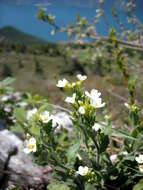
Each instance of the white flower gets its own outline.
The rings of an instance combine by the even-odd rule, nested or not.
[[[24,150],[25,153],[28,154],[32,152],[36,152],[37,149],[36,144],[36,139],[33,137],[29,138],[31,139],[25,141],[24,144],[25,147]]]
[[[129,154],[128,153],[127,151],[123,151],[122,154],[123,155],[125,156]]]
[[[69,82],[65,79],[61,80],[59,80],[56,86],[60,88],[64,88],[68,83]]]
[[[99,90],[93,89],[92,89],[90,93],[87,91],[86,90],[85,94],[90,100],[91,107],[92,106],[96,108],[100,108],[106,105],[104,104],[106,103],[102,103],[102,99],[100,97],[101,93],[99,92],[97,91]]]
[[[97,132],[97,131],[103,127],[101,124],[97,123],[96,122],[92,128],[93,130]]]
[[[49,115],[51,114],[47,111],[46,111],[42,113],[41,113],[39,117],[42,122],[45,123],[47,123],[53,118]]]
[[[115,162],[117,159],[117,154],[114,154],[110,156],[110,158],[111,162]]]
[[[78,174],[82,176],[86,176],[88,174],[89,168],[87,166],[83,167],[84,166],[79,166],[77,173]]]
[[[83,81],[87,79],[87,76],[85,75],[78,74],[77,77],[80,81]]]
[[[56,131],[60,130],[61,126],[70,132],[72,131],[72,126],[73,124],[71,119],[69,115],[65,112],[60,112],[56,113],[53,117],[53,119],[52,126],[55,127],[58,125],[58,128],[57,126]]]
[[[92,89],[90,93],[87,91],[85,91],[85,95],[92,99],[92,98],[96,98],[100,97],[101,93],[99,92],[97,91],[99,90],[93,89]]]
[[[54,28],[51,32],[51,34],[52,36],[56,34],[56,30]]]
[[[135,159],[138,163],[139,164],[143,164],[143,154],[142,154],[137,157],[135,157]]]
[[[140,172],[143,172],[143,165],[139,165],[139,168]]]
[[[11,108],[10,107],[6,107],[5,106],[4,111],[9,113],[10,111],[11,113]]]
[[[5,102],[9,100],[11,97],[10,95],[6,95],[2,97],[1,100],[1,101]]]
[[[65,99],[65,103],[66,102],[73,104],[75,103],[76,93],[75,93],[71,96],[73,97],[68,97]]]
[[[72,87],[76,86],[76,83],[74,81],[72,84]]]
[[[125,107],[129,108],[129,104],[126,102],[124,103]]]
[[[15,92],[12,96],[16,101],[17,99],[17,101],[21,99],[21,93],[19,92]]]
[[[85,115],[85,110],[84,106],[80,106],[78,112],[83,115],[84,113]]]
[[[52,115],[51,115],[52,122],[52,126],[53,128],[57,127],[59,130],[61,127],[60,119],[56,116]]]
[[[28,105],[28,103],[26,102],[20,102],[16,104],[19,105],[17,106],[24,107]]]
[[[30,118],[34,116],[33,115],[37,113],[37,108],[35,108],[31,110],[28,110],[27,115],[27,120],[28,120],[32,119]]]

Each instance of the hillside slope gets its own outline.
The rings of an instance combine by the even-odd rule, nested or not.
[[[18,42],[24,43],[26,45],[34,45],[44,43],[45,43],[47,42],[35,36],[28,34],[25,33],[11,26],[5,26],[7,27],[0,28],[0,38],[4,39],[4,41],[13,42],[13,43]]]

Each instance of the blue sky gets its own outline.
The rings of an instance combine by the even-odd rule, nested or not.
[[[51,29],[47,24],[43,23],[40,22],[36,17],[37,11],[38,13],[38,9],[35,5],[43,4],[43,5],[47,7],[47,12],[50,12],[56,16],[56,21],[57,21],[59,25],[66,25],[71,22],[74,21],[75,15],[80,14],[81,16],[85,16],[90,21],[93,19],[96,14],[96,8],[98,8],[97,4],[98,0],[0,0],[0,27],[3,27],[8,25],[13,26],[27,33],[35,35],[47,40],[58,41],[66,40],[67,38],[62,34],[57,34],[56,36],[52,36],[50,35]],[[118,5],[121,4],[125,1],[122,0],[105,0],[105,8],[106,14],[111,24],[115,25],[113,18],[111,16],[111,9],[113,4],[116,4],[117,8],[120,9],[123,7]],[[142,21],[143,23],[143,0],[136,0],[137,10],[137,15]],[[108,35],[108,32],[104,23],[102,22],[97,26],[97,30],[104,34]],[[122,19],[125,20],[125,16],[122,15]]]

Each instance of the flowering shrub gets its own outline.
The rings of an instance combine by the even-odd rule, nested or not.
[[[108,39],[101,37],[99,40],[94,26],[98,21],[100,17],[104,18],[105,22],[108,26],[104,11],[104,0],[99,0],[99,9],[96,10],[96,16],[92,23],[89,23],[86,18],[77,16],[75,25],[71,24],[65,28],[58,27],[55,22],[55,17],[50,14],[46,15],[45,11],[41,9],[38,16],[41,21],[47,22],[53,27],[52,36],[58,31],[66,32],[71,37],[75,36],[77,41],[84,40],[88,38],[95,40],[105,41],[110,43],[109,49],[113,60],[119,68],[123,75],[130,97],[129,102],[124,104],[128,110],[127,123],[128,131],[122,127],[123,131],[112,126],[112,117],[103,111],[106,104],[101,98],[101,94],[97,89],[93,89],[89,92],[84,89],[83,84],[88,77],[82,74],[77,75],[77,81],[71,82],[65,79],[59,80],[56,86],[62,90],[66,94],[65,101],[69,107],[68,113],[72,121],[72,130],[65,129],[59,122],[58,118],[54,115],[54,111],[47,101],[37,96],[33,97],[27,93],[24,102],[11,102],[12,108],[11,116],[14,118],[13,129],[21,128],[25,134],[26,138],[23,151],[27,154],[33,153],[34,157],[34,161],[41,165],[50,165],[53,169],[54,181],[48,187],[49,190],[55,190],[59,189],[66,190],[106,190],[119,189],[124,190],[128,189],[141,190],[143,185],[143,148],[142,144],[143,136],[143,111],[141,106],[137,105],[135,98],[135,94],[136,80],[128,72],[126,66],[124,48],[120,45],[131,46],[135,45],[121,40],[130,40],[131,38],[135,40],[140,40],[141,34],[138,38],[138,31],[126,31],[124,25],[120,21],[117,12],[114,7],[112,11],[115,18],[120,27],[120,33],[118,38],[114,29],[110,29],[110,35]],[[96,52],[89,47],[87,50],[88,56],[83,52],[85,61],[91,59],[91,63],[101,60],[104,54],[97,49]],[[129,1],[126,6],[128,23],[135,23],[136,29],[140,29],[140,23],[135,17],[130,14],[134,7],[133,1]],[[3,108],[2,113],[9,110],[7,104],[11,96],[6,88],[6,96],[1,97]]]
[[[130,132],[120,130],[112,127],[112,119],[109,114],[105,114],[104,111],[105,104],[101,97],[101,93],[97,90],[93,89],[89,92],[84,89],[83,84],[87,77],[81,75],[77,75],[77,81],[71,82],[65,79],[58,81],[57,86],[60,89],[66,94],[65,101],[69,106],[68,114],[69,114],[72,120],[72,130],[65,129],[60,123],[53,110],[46,100],[41,100],[40,102],[31,104],[31,101],[27,101],[28,103],[27,107],[18,108],[16,107],[14,111],[15,123],[15,128],[22,128],[26,136],[26,139],[24,143],[24,152],[27,154],[34,154],[34,161],[39,164],[44,166],[48,165],[54,169],[53,175],[55,181],[50,184],[48,188],[53,189],[61,188],[77,190],[86,189],[84,190],[100,189],[98,190],[105,189],[109,190],[118,188],[123,189],[132,189],[135,184],[143,177],[143,170],[142,139],[142,123],[139,122],[140,113],[141,109],[135,104],[126,106],[129,110],[130,119],[136,123]],[[120,142],[116,147],[113,142],[115,138]]]

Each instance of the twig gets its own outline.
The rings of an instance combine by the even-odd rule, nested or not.
[[[56,109],[59,109],[69,113],[71,111],[67,109],[58,105],[52,104],[49,103],[49,105]]]
[[[113,96],[119,99],[124,102],[125,102],[129,101],[127,99],[123,97],[118,94],[115,94],[117,93],[110,91],[112,90],[107,90],[108,92],[109,93]]]

